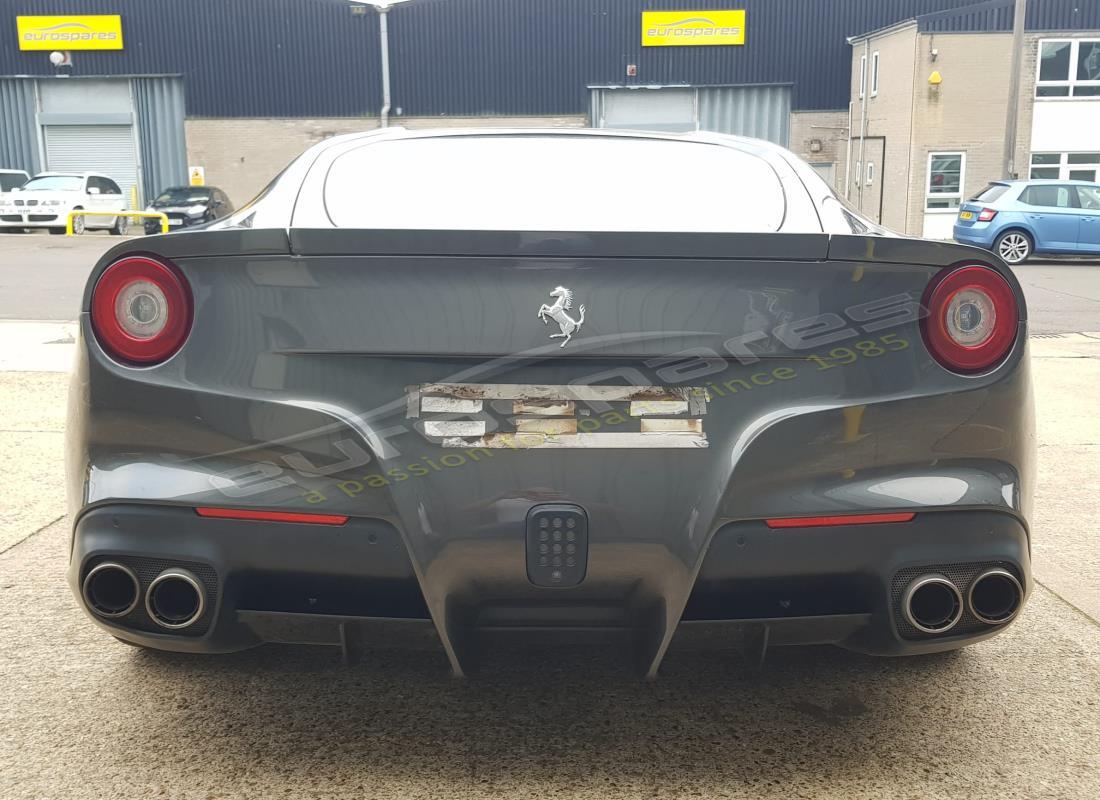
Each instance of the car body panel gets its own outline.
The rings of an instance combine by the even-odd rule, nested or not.
[[[858,600],[838,611],[830,588],[796,605],[801,623],[775,605],[755,612],[689,613],[690,623],[764,625],[784,642],[830,641],[882,654],[928,652],[986,638],[994,628],[919,641],[905,638],[888,615],[894,575],[914,564],[982,560],[1009,564],[1030,588],[1027,544],[1034,448],[1024,298],[1010,269],[974,248],[887,236],[838,205],[831,209],[792,159],[780,174],[805,196],[813,212],[787,233],[335,229],[275,223],[298,219],[313,169],[327,169],[323,149],[306,153],[260,199],[207,229],[128,242],[103,255],[88,281],[70,403],[68,475],[75,526],[70,578],[77,589],[91,561],[111,556],[210,563],[219,582],[209,630],[192,638],[96,620],[122,638],[150,646],[211,652],[316,636],[346,646],[347,627],[399,617],[403,626],[430,619],[436,640],[459,675],[475,666],[484,637],[507,631],[624,633],[633,667],[653,676],[690,605],[712,608],[741,580],[763,580],[779,596],[804,580],[842,582]],[[116,362],[101,347],[87,313],[98,275],[123,255],[150,252],[170,260],[192,288],[196,321],[184,348],[163,364],[138,369]],[[1021,309],[1015,344],[1002,363],[980,375],[955,375],[937,364],[922,343],[920,299],[943,268],[983,262],[1004,276]],[[533,507],[566,503],[582,508],[588,520],[588,572],[569,589],[533,584],[525,562],[524,530]],[[422,610],[379,608],[374,590],[320,614],[285,595],[255,599],[256,586],[292,583],[323,606],[331,580],[372,579],[372,546],[392,556],[395,542],[407,552],[403,593],[412,574]],[[914,511],[916,525],[765,533],[766,518],[857,512]],[[193,509],[207,506],[347,515],[351,527],[341,530],[202,520]],[[569,287],[588,317],[565,348],[537,313],[556,287]],[[844,553],[821,573],[810,541],[828,542],[832,533]],[[735,552],[768,554],[741,573]],[[268,530],[275,553],[248,561]],[[289,174],[304,187],[301,202],[281,185]],[[750,143],[768,158],[788,159],[774,146]],[[651,423],[649,403],[671,403]],[[227,544],[236,530],[250,546]]]

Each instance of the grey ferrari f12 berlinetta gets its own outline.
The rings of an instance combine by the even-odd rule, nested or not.
[[[830,643],[869,654],[906,655],[958,648],[994,636],[1014,620],[1030,592],[1029,523],[1034,448],[1024,300],[1013,273],[993,254],[961,245],[897,237],[853,212],[809,166],[775,144],[715,134],[518,130],[412,131],[392,129],[328,138],[293,161],[253,202],[214,224],[118,244],[96,264],[84,293],[68,426],[68,472],[73,524],[68,580],[95,625],[130,645],[219,654],[270,642],[335,645],[359,654],[396,645],[434,648],[458,675],[473,669],[493,638],[620,641],[625,666],[653,677],[670,647],[737,643],[761,657],[768,647]]]

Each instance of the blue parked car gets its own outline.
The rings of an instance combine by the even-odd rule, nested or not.
[[[975,245],[996,252],[1008,264],[1020,264],[1033,254],[1100,255],[1100,184],[1074,180],[1005,180],[991,183],[975,197],[962,204],[952,232],[957,242]]]

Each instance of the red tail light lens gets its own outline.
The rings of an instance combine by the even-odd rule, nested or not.
[[[191,329],[193,314],[193,299],[188,284],[176,268],[146,256],[130,256],[113,263],[101,275],[94,289],[91,304],[91,322],[99,342],[109,354],[121,361],[139,365],[148,365],[162,362],[179,350]]]
[[[987,208],[983,208],[979,213],[978,218],[979,221],[986,222],[991,221],[996,216],[997,212],[996,210]]]
[[[929,315],[921,322],[926,346],[939,363],[948,369],[960,373],[972,373],[985,371],[1001,361],[1008,353],[1016,338],[1019,319],[1016,298],[1009,283],[995,270],[982,266],[967,266],[942,273],[930,284],[923,301]]]

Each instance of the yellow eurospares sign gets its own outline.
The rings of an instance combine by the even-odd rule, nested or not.
[[[20,50],[122,50],[124,45],[120,15],[94,15],[76,16],[66,15],[62,16],[17,16],[17,27]]]
[[[745,41],[745,10],[673,11],[642,11],[642,46],[690,46],[713,45],[743,45]]]

